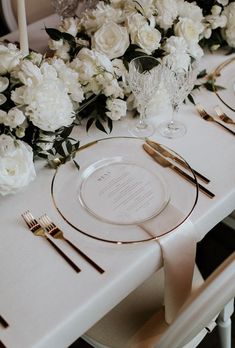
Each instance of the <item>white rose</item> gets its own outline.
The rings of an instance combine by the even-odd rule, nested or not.
[[[225,9],[224,8],[223,15],[225,15],[227,19],[227,24],[224,31],[224,35],[227,42],[229,46],[234,47],[235,47],[235,2],[231,2]]]
[[[149,55],[154,51],[160,46],[161,34],[157,29],[153,28],[151,28],[148,24],[144,24],[146,25],[139,27],[139,28],[135,37],[134,43],[142,48],[144,52],[145,53]]]
[[[188,43],[196,42],[196,44],[199,40],[199,36],[203,29],[198,23],[195,23],[192,19],[188,18],[180,18],[178,22],[175,24],[174,29],[175,35],[178,36],[183,37],[186,41]]]
[[[123,55],[127,49],[129,45],[129,36],[126,28],[119,25],[113,22],[109,22],[103,24],[101,28],[96,32],[92,38],[92,48],[93,48],[107,55],[110,59],[117,58]]]
[[[32,149],[29,145],[22,141],[17,141],[9,136],[4,134],[0,135],[0,194],[5,195],[18,192],[21,189],[29,184],[36,176],[35,170],[33,162],[33,153]]]
[[[226,6],[229,2],[229,0],[217,0],[217,2],[224,6]]]
[[[9,85],[9,79],[6,77],[4,77],[0,76],[0,93],[6,90]]]
[[[0,105],[4,104],[7,100],[6,96],[2,94],[0,94]]]
[[[118,120],[122,117],[124,117],[126,116],[127,108],[126,102],[120,99],[114,99],[108,98],[106,102],[106,106],[109,111],[106,112],[106,114],[110,119],[114,121]]]
[[[11,128],[15,128],[20,125],[25,121],[25,117],[22,111],[17,108],[18,107],[13,107],[13,108],[9,110],[7,114],[5,116],[3,120],[2,118],[2,122],[5,126],[9,126]]]
[[[8,44],[8,46],[3,46],[5,45],[0,44],[0,74],[6,74],[7,72],[11,72],[19,63],[22,58],[22,54],[20,50],[13,44]]]

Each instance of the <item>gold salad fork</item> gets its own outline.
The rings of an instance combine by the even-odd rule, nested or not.
[[[218,105],[214,108],[215,110],[215,111],[220,119],[224,122],[230,124],[235,124],[235,121],[228,116],[228,115],[224,113]]]
[[[70,246],[92,266],[101,274],[105,272],[103,269],[92,260],[82,251],[69,240],[65,237],[63,231],[56,226],[51,220],[48,216],[47,214],[46,214],[39,218],[39,220],[40,222],[44,228],[45,228],[49,235],[56,239],[61,239],[68,243]]]
[[[213,122],[224,128],[226,130],[232,134],[235,135],[235,132],[228,128],[224,125],[221,123],[217,121],[205,111],[205,110],[199,103],[198,105],[197,103],[196,108],[200,116],[205,120],[211,122]]]
[[[53,247],[64,259],[78,274],[81,271],[79,267],[59,248],[46,234],[44,230],[37,220],[35,219],[31,213],[28,210],[22,214],[22,217],[30,230],[35,236],[40,236],[45,238]]]

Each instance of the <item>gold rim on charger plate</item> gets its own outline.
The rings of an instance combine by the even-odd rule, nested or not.
[[[216,78],[220,76],[223,69],[230,64],[235,61],[235,57],[234,57],[227,59],[227,60],[220,64],[218,66],[212,73],[211,75],[213,78],[215,82],[216,80]],[[222,97],[220,96],[219,91],[215,89],[213,91],[222,103],[231,110],[235,112],[235,108],[231,107],[228,103],[224,101]]]
[[[196,193],[194,202],[189,212],[181,222],[169,230],[165,232],[160,236],[154,236],[150,238],[138,240],[127,241],[115,240],[111,240],[99,237],[92,235],[70,222],[64,215],[58,206],[54,194],[54,185],[56,176],[59,170],[59,168],[63,166],[63,164],[59,165],[57,161],[54,162],[57,164],[54,175],[53,175],[51,183],[51,195],[53,203],[56,209],[65,222],[69,224],[73,228],[77,231],[88,237],[98,241],[115,244],[119,245],[130,244],[135,244],[147,242],[157,240],[162,236],[167,234],[171,232],[183,224],[189,217],[192,213],[197,203],[198,199],[199,191],[197,179],[195,174],[193,170],[189,164],[178,154],[174,151],[164,145],[167,149],[173,152],[178,156],[184,160],[188,167],[191,171],[195,182]],[[87,143],[79,148],[77,152],[81,151],[98,143],[104,141],[114,139],[127,139],[146,140],[140,137],[122,136],[115,137],[101,138],[100,139]]]

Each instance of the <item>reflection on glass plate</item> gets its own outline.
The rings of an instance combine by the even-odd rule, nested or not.
[[[218,85],[223,87],[225,88],[217,91],[216,90],[216,94],[221,101],[229,108],[233,111],[235,111],[235,97],[234,99],[235,85],[234,79],[235,73],[235,57],[231,58],[230,58],[223,63],[217,68],[218,76],[217,78],[216,76],[216,85]]]
[[[53,178],[51,186],[52,199],[57,210],[66,222],[78,231],[95,239],[118,244],[143,242],[155,239],[160,236],[173,230],[187,219],[193,210],[197,201],[198,193],[197,187],[187,182],[168,168],[163,168],[150,157],[143,149],[144,139],[129,137],[115,137],[97,140],[78,151],[75,159],[80,167],[80,171],[72,161],[58,167]],[[145,227],[150,222],[153,227],[150,234]],[[190,167],[188,166],[189,173],[195,177]],[[182,159],[182,157],[173,152],[177,156]]]

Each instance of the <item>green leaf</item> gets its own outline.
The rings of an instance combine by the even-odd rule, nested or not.
[[[86,130],[88,133],[88,131],[92,125],[95,120],[96,119],[92,117],[88,119],[86,126]]]
[[[75,40],[74,36],[73,36],[70,34],[65,32],[61,32],[61,37],[66,41],[71,42],[75,42]]]
[[[107,121],[108,125],[109,131],[111,134],[113,127],[113,121],[108,117]]]
[[[189,101],[193,104],[195,105],[195,102],[193,97],[190,93],[188,96]]]
[[[80,170],[80,167],[78,163],[74,160],[73,161],[73,162],[78,170]]]
[[[62,33],[58,30],[54,28],[49,28],[45,27],[45,30],[51,39],[55,41],[59,41],[62,37]]]
[[[207,74],[207,73],[206,69],[202,70],[197,76],[197,78],[202,78],[206,76]]]
[[[97,119],[95,123],[96,127],[101,131],[107,134],[107,132],[104,127],[102,123],[101,123],[99,119]]]
[[[69,154],[71,154],[73,150],[73,147],[70,141],[68,139],[66,142],[66,147]]]

